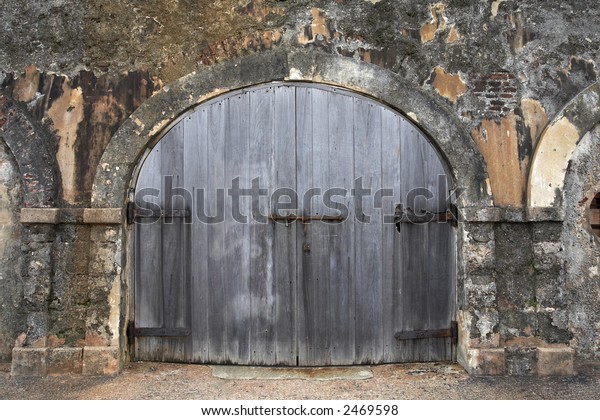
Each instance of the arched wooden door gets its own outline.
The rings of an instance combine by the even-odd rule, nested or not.
[[[309,366],[447,360],[453,357],[452,323],[454,319],[455,285],[455,239],[451,223],[446,221],[447,200],[446,172],[438,155],[426,138],[400,114],[366,97],[321,85],[282,83],[256,87],[227,94],[196,108],[168,130],[143,163],[136,186],[135,228],[135,359],[142,360],[261,365],[292,365]]]

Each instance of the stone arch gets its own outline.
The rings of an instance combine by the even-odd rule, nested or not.
[[[0,96],[0,137],[4,140],[14,156],[19,169],[24,196],[23,201],[23,207],[52,207],[56,206],[58,178],[56,167],[56,160],[49,147],[51,143],[44,129],[37,124],[31,117],[7,96]]]
[[[15,338],[19,332],[23,331],[26,323],[26,315],[19,309],[22,304],[23,286],[19,266],[15,263],[20,257],[22,242],[22,230],[19,221],[19,209],[22,203],[23,194],[17,161],[5,141],[0,138],[0,295],[3,303],[0,307],[0,361],[4,362],[10,360]]]
[[[266,82],[287,80],[315,82],[343,87],[365,94],[385,103],[405,115],[414,122],[430,137],[449,165],[456,187],[464,190],[458,201],[461,207],[485,207],[493,205],[485,163],[473,140],[455,116],[451,109],[419,88],[411,87],[399,76],[380,67],[344,57],[315,52],[272,51],[268,53],[256,54],[236,61],[226,62],[190,74],[172,83],[144,103],[115,133],[102,157],[97,169],[92,191],[92,208],[123,208],[134,170],[143,154],[169,124],[189,108],[225,92]]]
[[[570,160],[581,139],[600,121],[600,82],[596,82],[581,92],[560,111],[542,133],[533,156],[528,185],[528,207],[562,207],[564,200],[564,189],[565,179]]]

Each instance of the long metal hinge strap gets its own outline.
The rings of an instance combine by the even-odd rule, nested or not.
[[[414,340],[418,339],[439,338],[453,338],[454,342],[458,337],[458,327],[456,322],[452,322],[451,327],[443,329],[421,330],[406,331],[396,332],[393,337],[399,340]]]
[[[191,330],[188,328],[146,328],[135,327],[133,330],[133,336],[138,337],[185,337],[191,335]]]

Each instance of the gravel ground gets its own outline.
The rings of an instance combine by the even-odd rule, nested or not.
[[[214,377],[210,366],[139,362],[130,364],[121,375],[113,377],[81,377],[10,378],[5,368],[0,377],[0,398],[5,399],[249,399],[350,399],[520,399],[600,399],[600,365],[587,365],[577,366],[579,375],[567,378],[499,377],[469,377],[460,366],[449,364],[409,364],[376,366],[372,368],[374,378],[359,380],[227,380]]]

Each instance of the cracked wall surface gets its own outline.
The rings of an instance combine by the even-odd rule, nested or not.
[[[193,73],[250,57],[256,63],[250,74],[238,74],[234,64],[226,76],[210,76],[212,80],[256,80],[263,74],[277,74],[279,68],[297,52],[332,58],[308,63],[289,75],[325,74],[333,59],[343,58],[377,67],[403,81],[402,90],[389,93],[414,104],[411,92],[417,92],[469,134],[482,161],[483,193],[492,193],[491,211],[474,209],[460,229],[459,300],[465,346],[478,350],[464,355],[464,361],[497,373],[539,373],[539,362],[550,356],[534,349],[565,345],[584,358],[598,358],[598,303],[593,294],[579,296],[584,289],[594,287],[599,244],[586,235],[584,205],[579,202],[598,190],[599,171],[594,165],[596,129],[586,134],[595,121],[598,104],[597,86],[600,61],[600,7],[582,1],[451,0],[439,2],[352,0],[318,1],[232,0],[211,1],[167,0],[137,1],[5,0],[0,25],[0,134],[15,159],[5,178],[6,191],[16,191],[8,202],[2,230],[16,236],[21,231],[23,244],[4,252],[19,258],[19,268],[0,268],[13,303],[2,308],[9,329],[0,336],[4,350],[16,343],[24,348],[78,348],[77,352],[34,354],[55,361],[56,371],[70,360],[91,360],[78,366],[75,371],[110,372],[119,367],[111,361],[126,317],[115,312],[121,297],[123,233],[118,223],[93,226],[84,223],[83,210],[92,206],[92,191],[100,162],[115,133],[137,111],[134,121],[145,122],[145,101],[157,95],[166,115],[156,127],[136,126],[139,132],[157,133],[176,116],[168,106],[172,85]],[[46,223],[20,225],[14,207],[62,209],[46,216]],[[441,124],[419,103],[407,116],[423,126]],[[189,96],[192,104],[203,82],[193,82]],[[391,89],[382,78],[375,90],[385,92]],[[349,87],[361,91],[360,83],[347,83]],[[536,209],[548,207],[552,217]],[[19,304],[25,313],[12,308]]]

